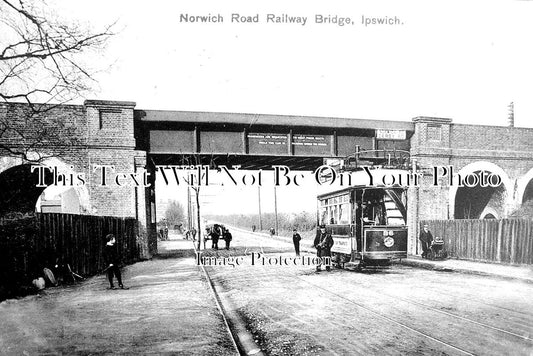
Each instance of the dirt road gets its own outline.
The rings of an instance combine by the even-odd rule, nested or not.
[[[234,230],[231,250],[201,250],[211,265],[206,267],[218,290],[244,320],[254,339],[266,354],[277,355],[533,355],[533,285],[529,283],[456,273],[431,271],[402,266],[394,266],[386,270],[357,273],[337,269],[315,273],[313,265],[304,265],[295,258],[291,243]],[[217,307],[191,250],[173,253],[172,248],[184,245],[191,246],[190,241],[169,241],[166,245],[167,258],[138,263],[124,269],[125,283],[130,286],[130,290],[108,290],[104,275],[98,276],[75,286],[48,289],[41,295],[0,303],[0,353],[9,355],[134,354],[233,355],[235,351]],[[240,259],[239,265],[219,262]]]
[[[312,266],[281,265],[275,261],[293,260],[290,245],[267,238],[259,238],[246,233],[236,232],[234,244],[240,253],[247,252],[240,267],[212,266],[206,267],[213,279],[221,286],[220,291],[230,298],[248,324],[263,350],[274,355],[465,355],[533,355],[533,285],[521,282],[502,280],[470,275],[422,270],[401,266],[394,266],[386,270],[359,273],[342,270],[315,273]],[[264,265],[252,264],[250,255],[258,252],[272,259]],[[226,251],[219,251],[217,256],[232,256]]]
[[[123,269],[124,283],[131,288],[127,290],[108,290],[105,276],[101,275],[74,286],[47,289],[43,294],[0,303],[0,355],[102,355],[106,354],[141,355],[151,354],[186,355],[236,355],[235,351],[202,273],[194,263],[193,257],[187,258],[165,259],[141,262]]]

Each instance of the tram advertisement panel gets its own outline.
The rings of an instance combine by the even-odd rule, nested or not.
[[[391,257],[401,255],[406,255],[407,247],[407,228],[381,228],[377,227],[375,228],[370,228],[365,230],[364,235],[364,249],[365,253],[373,253],[381,255],[384,257]]]
[[[352,250],[352,239],[350,236],[350,225],[328,225],[327,227],[331,233],[334,243],[331,249],[332,252],[347,254],[350,254]]]
[[[345,254],[350,254],[352,250],[352,238],[344,236],[338,236],[332,235],[333,240],[334,244],[331,249],[332,252],[340,253]]]

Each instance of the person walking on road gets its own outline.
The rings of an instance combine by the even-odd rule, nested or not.
[[[110,285],[110,289],[115,289],[113,281],[113,277],[115,276],[117,280],[119,288],[126,289],[122,282],[122,278],[121,273],[119,267],[120,260],[118,255],[115,236],[113,234],[109,234],[105,236],[107,242],[104,248],[104,256],[105,260],[108,265],[107,270],[107,274]]]
[[[428,252],[430,248],[431,244],[433,240],[433,237],[431,233],[427,224],[424,224],[422,230],[420,234],[419,239],[421,242],[422,252],[421,257],[423,258],[427,258],[428,256]]]
[[[211,236],[212,244],[212,248],[216,250],[218,250],[218,243],[219,239],[222,235],[221,231],[219,227],[215,225],[215,226],[212,227],[210,235]]]
[[[322,262],[325,262],[327,272],[331,270],[331,247],[333,246],[334,242],[330,233],[327,232],[325,225],[320,225],[320,232],[316,235],[313,246],[317,249],[317,255],[320,259],[319,265],[316,266],[316,270],[317,272],[321,271]]]
[[[293,231],[293,242],[295,250],[296,256],[300,256],[300,243],[301,237],[296,228],[294,228]]]
[[[230,229],[225,229],[224,234],[225,246],[226,250],[229,250],[230,246],[230,243],[232,239],[232,235],[229,230]]]

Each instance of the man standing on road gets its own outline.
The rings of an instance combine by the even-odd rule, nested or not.
[[[214,225],[211,230],[211,234],[210,234],[212,242],[212,248],[216,250],[218,250],[218,244],[219,238],[223,238],[223,235],[222,230],[219,225]]]
[[[230,246],[230,243],[232,239],[232,235],[229,230],[230,229],[225,229],[224,234],[225,246],[226,250],[229,250]]]
[[[122,285],[122,280],[121,273],[119,267],[119,257],[118,255],[115,237],[112,233],[105,236],[107,242],[104,248],[104,256],[105,260],[108,265],[107,270],[108,279],[110,284],[110,289],[115,289],[113,282],[113,276],[117,278],[118,286],[122,289],[127,289]]]
[[[295,249],[296,256],[300,256],[300,243],[301,237],[296,228],[294,228],[293,231],[293,242]]]
[[[421,241],[422,253],[422,258],[427,258],[428,251],[430,247],[433,240],[433,237],[429,229],[427,224],[424,224],[422,230],[420,234],[419,239]]]
[[[320,231],[315,238],[314,242],[314,246],[317,250],[317,255],[320,259],[319,265],[317,265],[316,270],[317,272],[321,271],[321,266],[323,261],[327,259],[330,261],[326,261],[326,271],[330,271],[331,267],[331,248],[334,242],[330,233],[327,232],[325,225],[320,225]]]

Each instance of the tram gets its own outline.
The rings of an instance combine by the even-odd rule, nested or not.
[[[319,194],[317,198],[318,208],[317,220],[318,226],[325,225],[328,232],[332,234],[334,242],[332,249],[332,261],[342,267],[354,267],[358,269],[370,266],[388,266],[393,259],[407,258],[407,242],[408,232],[406,224],[407,220],[407,187],[397,184],[382,184],[394,181],[394,177],[408,176],[410,171],[393,169],[378,169],[373,172],[353,172],[355,184],[351,184],[347,187],[330,188],[328,192]],[[372,185],[368,185],[368,174],[373,174],[375,179]]]

